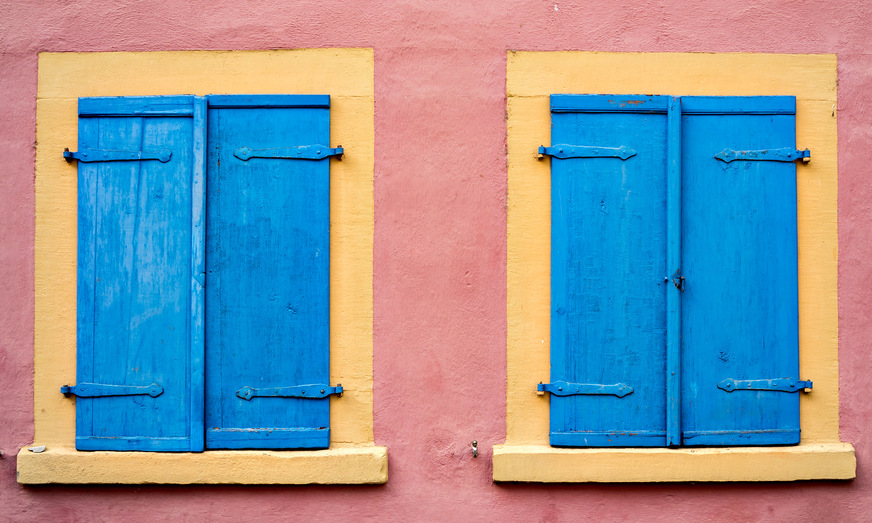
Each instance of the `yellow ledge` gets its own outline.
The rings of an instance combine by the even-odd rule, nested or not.
[[[387,453],[386,446],[350,446],[313,451],[211,451],[200,453],[122,452],[81,452],[69,447],[48,447],[43,453],[33,453],[24,448],[17,454],[18,483],[31,485],[46,484],[322,484],[385,484],[388,478]]]
[[[571,449],[555,448],[543,445],[495,445],[493,453],[493,481],[530,482],[718,482],[743,481],[786,481],[822,479],[850,480],[856,476],[856,461],[853,446],[847,443],[820,443],[786,447],[745,447],[690,449]]]

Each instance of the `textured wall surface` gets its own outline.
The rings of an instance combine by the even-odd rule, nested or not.
[[[0,520],[279,520],[466,520],[543,521],[588,519],[661,521],[738,520],[866,521],[872,518],[872,491],[867,468],[872,464],[872,404],[867,400],[872,366],[866,347],[872,337],[872,238],[872,194],[863,151],[872,140],[872,13],[868,0],[823,1],[699,2],[683,0],[597,2],[382,0],[354,3],[335,0],[245,3],[153,1],[149,2],[1,0],[0,5],[0,156],[4,163],[0,179],[0,379],[5,391],[0,398]],[[374,425],[376,444],[389,447],[390,481],[379,487],[20,487],[15,480],[15,453],[32,440],[34,172],[35,106],[39,51],[127,51],[300,48],[310,47],[373,47],[375,62]],[[505,439],[506,321],[506,91],[507,49],[677,52],[834,53],[838,56],[839,202],[839,295],[842,440],[855,444],[858,461],[857,479],[850,483],[642,485],[494,485],[491,480],[490,448]],[[477,438],[482,453],[474,460],[468,446]]]

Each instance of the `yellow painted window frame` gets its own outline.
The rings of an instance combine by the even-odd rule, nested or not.
[[[558,52],[509,52],[507,62],[508,160],[507,313],[507,443],[494,447],[493,474],[494,481],[564,482],[751,481],[785,481],[809,479],[854,479],[857,465],[852,445],[839,441],[837,266],[837,206],[836,55],[789,55],[730,53],[608,53],[564,51]],[[536,160],[537,146],[550,144],[550,93],[701,95],[722,96],[791,95],[797,98],[797,147],[812,150],[812,162],[798,166],[799,304],[800,376],[814,381],[814,392],[800,397],[801,444],[793,447],[749,447],[678,449],[570,449],[549,447],[549,397],[536,395],[536,383],[550,381],[550,163]]]
[[[305,49],[262,51],[205,51],[121,53],[40,53],[37,100],[34,370],[34,445],[46,445],[43,453],[20,450],[17,463],[20,484],[60,483],[167,483],[304,484],[313,483],[374,484],[387,482],[387,450],[374,444],[372,380],[372,281],[374,137],[374,65],[372,49]],[[76,225],[77,179],[75,163],[67,164],[61,154],[65,147],[75,150],[77,142],[77,98],[85,96],[133,96],[187,94],[287,94],[331,94],[331,141],[346,148],[344,161],[331,163],[330,381],[344,384],[343,398],[331,398],[331,444],[326,451],[209,451],[201,453],[79,452],[75,450],[75,401],[60,394],[59,386],[76,382]]]

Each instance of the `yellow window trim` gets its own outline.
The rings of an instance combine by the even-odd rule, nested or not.
[[[784,481],[806,479],[850,479],[855,477],[856,462],[853,446],[839,440],[837,273],[837,202],[836,57],[832,55],[716,54],[694,53],[608,53],[565,51],[557,52],[509,52],[507,64],[508,144],[507,331],[507,442],[494,448],[493,479],[497,481],[573,482],[690,481]],[[705,95],[717,96],[790,95],[797,98],[797,147],[812,150],[812,162],[798,165],[797,180],[798,195],[800,375],[814,381],[814,391],[800,397],[801,444],[794,447],[749,447],[694,449],[561,449],[549,447],[549,397],[536,395],[536,383],[550,381],[550,162],[536,160],[537,146],[550,144],[550,93]]]
[[[80,452],[70,447],[48,445],[44,453],[35,454],[23,449],[19,455],[18,482],[25,484],[61,483],[67,484],[381,484],[387,481],[387,452],[385,447],[356,445],[352,446],[332,445],[329,450],[309,451],[208,451],[200,453],[130,452],[110,452],[106,451]]]
[[[304,49],[265,51],[199,51],[127,53],[40,53],[37,102],[34,364],[34,445],[46,445],[46,452],[35,453],[22,449],[17,458],[19,483],[383,483],[387,481],[387,449],[374,445],[372,390],[372,274],[374,139],[374,66],[372,49]],[[77,140],[77,98],[84,96],[133,96],[186,94],[286,94],[331,94],[331,146],[342,145],[347,152],[343,161],[331,163],[330,381],[344,385],[343,397],[331,399],[331,449],[319,451],[209,451],[201,453],[75,452],[75,401],[60,394],[59,387],[76,381],[76,164],[67,164],[60,154],[66,146],[75,151]]]

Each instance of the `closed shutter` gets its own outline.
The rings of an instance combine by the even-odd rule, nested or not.
[[[206,444],[208,448],[326,448],[329,444],[329,359],[329,233],[330,229],[329,170],[329,96],[282,95],[278,96],[209,96],[208,140],[207,301]]]
[[[557,446],[767,445],[799,443],[799,392],[812,384],[800,379],[798,361],[796,174],[795,160],[808,154],[795,149],[795,99],[791,97],[701,97],[552,95],[552,146],[539,151],[551,156],[552,192],[551,315],[551,381],[538,388],[551,393],[551,444]]]
[[[552,205],[551,293],[551,444],[557,446],[663,446],[666,440],[666,348],[666,189],[667,97],[640,97],[583,95],[551,95],[552,126],[551,169]]]
[[[684,445],[743,445],[794,444],[799,442],[798,343],[796,168],[788,153],[795,150],[795,99],[791,97],[683,97],[682,102],[682,271],[687,280],[682,299],[682,440]]]
[[[64,390],[76,394],[77,450],[105,450],[194,451],[203,449],[202,285],[203,225],[203,164],[205,101],[191,96],[129,98],[81,98],[79,102],[78,178],[77,385]]]

